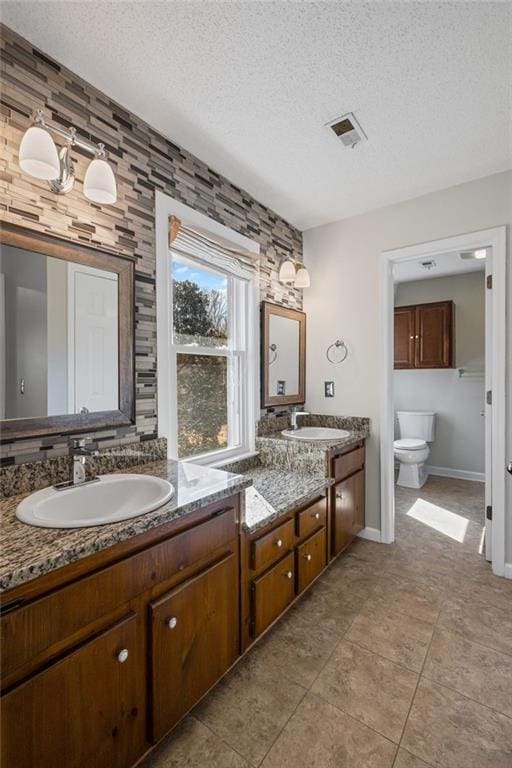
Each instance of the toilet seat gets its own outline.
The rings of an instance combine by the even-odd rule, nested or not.
[[[394,441],[394,448],[399,450],[412,451],[421,450],[427,447],[426,441],[419,439],[406,438],[404,439],[398,439]]]

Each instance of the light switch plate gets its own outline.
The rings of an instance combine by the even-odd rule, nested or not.
[[[324,383],[324,387],[325,397],[334,397],[335,393],[334,381],[325,381]]]

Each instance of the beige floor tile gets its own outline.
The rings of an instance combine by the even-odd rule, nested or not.
[[[401,747],[398,751],[393,768],[431,768],[427,763],[403,749]]]
[[[438,622],[440,628],[460,633],[468,639],[502,652],[512,655],[512,609],[504,610],[492,605],[473,600],[469,597],[458,597],[447,600],[443,605]]]
[[[512,720],[481,705],[448,688],[436,684],[429,680],[422,678],[418,687],[407,723],[402,743],[403,747],[437,768],[509,768],[512,764]]]
[[[443,599],[443,594],[440,590],[412,580],[405,581],[402,575],[390,574],[385,574],[376,586],[374,592],[375,597],[385,604],[408,616],[416,618],[426,622],[435,623],[438,617]]]
[[[454,633],[438,630],[435,634],[428,653],[423,673],[427,677],[440,684],[446,685],[479,702],[512,717],[512,657],[472,642],[461,635]]]
[[[369,599],[354,621],[345,635],[345,639],[367,649],[416,672],[420,672],[423,664],[434,629],[434,625],[420,620],[411,615],[408,616],[374,599]]]
[[[261,768],[391,768],[395,754],[396,746],[388,740],[316,696],[309,693],[301,703],[263,762]]]
[[[381,657],[350,643],[342,641],[339,645],[313,685],[311,690],[333,705],[339,708],[395,742],[399,741],[418,679],[418,675]]]
[[[192,717],[188,717],[170,736],[166,738],[144,762],[140,768],[249,768],[249,764],[226,745],[204,725]]]
[[[255,653],[249,652],[228,676],[224,678],[196,708],[193,714],[225,742],[234,749],[253,765],[258,765],[280,732],[282,728],[304,695],[305,689],[267,666]]]

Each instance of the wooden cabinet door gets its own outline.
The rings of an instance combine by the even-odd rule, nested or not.
[[[355,505],[353,532],[355,537],[365,526],[365,473],[363,469],[353,476]]]
[[[363,472],[358,472],[332,487],[332,551],[333,555],[337,555],[347,547],[354,538],[356,526],[356,510],[358,487],[358,482],[355,478]]]
[[[152,706],[153,739],[158,740],[177,723],[180,719],[227,670],[239,655],[239,606],[238,559],[235,554],[230,554],[207,570],[187,581],[151,604]]]
[[[326,531],[323,527],[296,548],[297,572],[297,593],[300,594],[322,571],[326,565]]]
[[[295,570],[294,553],[291,552],[261,576],[253,580],[251,588],[251,621],[253,638],[259,636],[285,609],[291,603],[295,596]]]
[[[404,369],[413,368],[415,364],[415,307],[400,307],[394,309],[394,369]]]
[[[144,662],[141,641],[142,630],[133,613],[45,670],[35,675],[2,697],[2,717],[1,768],[85,768],[125,768],[135,763],[145,749],[145,695]]]
[[[418,305],[416,309],[416,329],[415,368],[449,368],[453,366],[453,303],[450,301]]]

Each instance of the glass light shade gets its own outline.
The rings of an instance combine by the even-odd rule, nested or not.
[[[294,263],[289,260],[285,260],[281,265],[279,272],[279,280],[282,282],[293,282],[296,277],[296,272]]]
[[[296,275],[294,285],[297,288],[306,288],[310,287],[310,276],[308,271],[304,266],[298,269]]]
[[[83,188],[84,194],[89,200],[102,204],[111,204],[116,202],[117,197],[117,193],[115,177],[111,166],[105,159],[97,158],[92,160],[88,167],[85,175]]]
[[[20,168],[26,173],[34,177],[46,180],[53,180],[59,178],[60,174],[60,163],[56,145],[51,136],[46,129],[37,125],[29,127],[25,133],[21,141],[19,151],[19,160]]]

